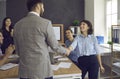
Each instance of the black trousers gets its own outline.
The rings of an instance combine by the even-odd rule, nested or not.
[[[78,62],[82,71],[82,79],[84,79],[85,76],[88,71],[88,78],[91,79],[98,79],[99,66],[97,56],[96,55],[92,55],[90,56],[83,56],[78,58]]]
[[[76,66],[80,69],[79,63],[74,61],[72,61]]]
[[[53,79],[53,77],[47,77],[49,78],[44,78],[47,79]],[[19,78],[22,79],[31,79],[29,78]]]

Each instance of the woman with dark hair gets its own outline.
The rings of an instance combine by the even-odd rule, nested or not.
[[[78,61],[80,68],[82,71],[82,79],[84,79],[85,76],[88,71],[88,75],[89,79],[98,79],[98,74],[99,68],[100,66],[100,69],[103,73],[104,71],[104,67],[102,65],[101,59],[99,46],[96,38],[93,34],[93,31],[91,22],[90,22],[87,20],[82,20],[80,23],[80,28],[81,34],[75,38],[73,42],[68,48],[70,51],[74,50],[78,45],[78,50],[80,57],[79,55]]]
[[[15,48],[15,46],[13,45],[9,45],[7,49],[6,48],[5,53],[6,54],[2,55],[1,47],[0,48],[0,66],[4,64],[5,64],[5,63],[10,55],[11,55]],[[2,30],[0,28],[0,46],[2,45],[3,41],[3,39],[4,39],[2,34]]]
[[[11,18],[9,17],[5,17],[7,18],[4,18],[2,25],[3,37],[4,37],[2,46],[1,47],[3,54],[5,54],[6,47],[7,49],[10,44],[13,44],[13,29],[11,21]]]

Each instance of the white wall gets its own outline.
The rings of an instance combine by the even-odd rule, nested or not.
[[[120,0],[118,0],[118,23],[120,26]]]
[[[106,40],[105,36],[106,38],[105,28],[106,30],[105,23],[105,0],[85,0],[85,19],[90,20],[92,22],[94,29],[94,35],[97,36],[101,35],[104,36],[104,37]]]
[[[104,8],[105,10],[104,5],[104,1],[106,0],[94,0],[94,29],[95,35],[104,35],[105,29],[105,15],[104,17],[105,13],[105,12]]]
[[[85,19],[91,21],[93,25],[94,23],[94,0],[85,0]]]

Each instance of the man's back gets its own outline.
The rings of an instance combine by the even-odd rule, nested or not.
[[[37,52],[37,50],[36,49],[39,49],[39,51],[41,47],[41,49],[45,49],[47,47],[46,40],[46,34],[47,36],[46,31],[48,27],[48,24],[50,21],[44,19],[33,14],[29,14],[29,15],[18,22],[15,27],[15,30],[17,30],[15,33],[15,35],[19,35],[19,37],[17,37],[18,41],[21,41],[19,42],[20,44],[18,45],[21,45],[21,48],[18,49],[24,49],[26,50],[25,47],[28,48],[29,48]],[[19,50],[25,52],[26,52],[28,51]],[[33,47],[37,48],[35,49]]]
[[[29,12],[28,16],[24,18],[17,23],[14,28],[14,39],[16,48],[16,52],[18,53],[20,61],[19,68],[19,73],[20,79],[53,79],[52,69],[51,66],[49,54],[48,47],[49,46],[55,51],[60,53],[69,54],[67,49],[63,48],[62,46],[58,44],[58,42],[55,37],[54,30],[53,30],[51,22],[48,20],[41,18],[39,15],[43,14],[44,10],[44,6],[41,0],[27,0],[27,1],[26,5]]]
[[[20,73],[23,78],[25,77],[26,79],[26,77],[31,78],[30,75],[36,74],[40,73],[42,74],[39,74],[39,78],[40,76],[41,78],[42,79],[42,75],[43,77],[43,78],[47,76],[52,76],[52,72],[51,68],[49,68],[50,67],[50,63],[48,51],[46,40],[47,36],[47,32],[46,32],[49,27],[48,28],[48,23],[49,25],[50,21],[46,20],[31,13],[29,13],[27,17],[24,18],[17,23],[15,27],[14,37],[15,37],[17,47],[16,49],[20,57]],[[33,77],[33,79],[37,78],[35,77]],[[47,67],[45,66],[49,66]],[[47,68],[49,69],[45,69]],[[49,70],[49,73],[48,71]],[[42,71],[44,72],[41,72]]]

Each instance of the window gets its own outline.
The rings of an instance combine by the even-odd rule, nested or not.
[[[117,8],[118,4],[117,6],[118,2],[117,0],[106,0],[106,19],[107,33],[108,41],[112,40],[111,39],[111,25],[117,25],[117,17],[118,13],[117,10],[118,12]]]

